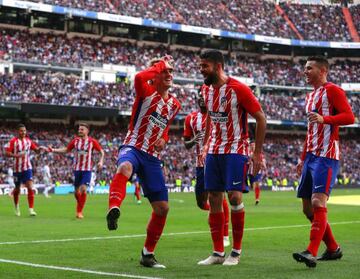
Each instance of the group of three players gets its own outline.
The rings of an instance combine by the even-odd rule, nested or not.
[[[221,264],[226,265],[235,265],[239,263],[245,219],[244,205],[242,201],[242,193],[248,191],[246,182],[249,165],[252,167],[252,175],[256,176],[263,164],[262,147],[265,138],[266,120],[260,105],[249,87],[226,75],[224,71],[224,60],[222,52],[211,50],[200,54],[200,68],[205,80],[200,92],[207,111],[187,118],[184,124],[192,127],[191,133],[185,131],[185,145],[189,147],[196,143],[202,143],[197,146],[197,201],[200,207],[209,210],[209,223],[214,252],[207,258],[197,263],[201,265]],[[109,200],[109,210],[106,217],[109,230],[115,230],[120,216],[120,206],[126,195],[126,183],[135,172],[139,176],[144,194],[148,198],[153,210],[147,229],[145,244],[142,250],[140,263],[145,267],[162,268],[166,267],[157,262],[154,256],[155,247],[162,234],[169,208],[168,203],[168,192],[166,187],[159,157],[168,139],[169,126],[180,109],[180,104],[168,91],[172,85],[173,77],[173,61],[170,55],[157,60],[153,60],[151,66],[135,76],[135,87],[136,95],[127,135],[119,151],[117,171],[110,185]],[[322,239],[328,248],[319,259],[328,260],[341,258],[342,253],[332,234],[327,218],[326,202],[333,186],[339,166],[339,145],[338,126],[354,123],[354,117],[343,90],[326,80],[330,65],[324,57],[310,57],[307,61],[304,72],[307,81],[315,90],[306,96],[306,112],[308,116],[308,130],[304,146],[303,154],[297,167],[301,178],[297,196],[303,199],[303,211],[311,222],[310,243],[307,249],[303,252],[293,254],[294,259],[311,267],[316,266],[318,249]],[[97,148],[91,139],[86,142],[80,137],[74,140],[71,146],[60,149],[37,147],[31,144],[30,148],[37,150],[43,149],[52,152],[69,152],[74,145],[80,151],[79,160],[91,152],[92,148]],[[231,210],[232,236],[232,252],[225,258],[224,243],[224,227],[227,222],[223,212],[227,205],[223,194],[227,192]],[[256,121],[254,150],[249,158],[248,124],[247,119],[249,113]],[[80,208],[86,198],[86,190],[76,194]],[[10,146],[7,152],[9,156],[15,156],[14,145]],[[206,185],[200,194],[198,185]],[[81,182],[82,177],[77,177],[74,183]],[[81,136],[81,127],[88,129],[85,124],[78,129]],[[102,166],[103,151],[99,148],[102,155],[100,163]],[[82,149],[86,144],[88,149]],[[204,164],[205,172],[201,169]]]

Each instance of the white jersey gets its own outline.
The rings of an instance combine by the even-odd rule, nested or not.
[[[44,179],[51,179],[50,169],[48,165],[45,165],[42,170],[42,172]]]

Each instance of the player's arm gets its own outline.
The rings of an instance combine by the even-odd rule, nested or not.
[[[152,86],[153,81],[158,74],[159,74],[170,66],[167,61],[167,59],[170,61],[170,55],[169,58],[162,58],[164,59],[156,63],[152,66],[140,72],[135,75],[134,83],[135,89],[137,96],[141,97],[145,97],[148,93]]]
[[[205,130],[203,142],[203,148],[201,153],[202,153],[200,158],[201,162],[199,162],[203,164],[205,163],[205,159],[209,149],[209,144],[211,125],[211,119],[209,115],[210,114],[207,114],[205,122]]]
[[[200,133],[198,133],[195,137],[191,137],[193,136],[193,132],[190,124],[191,118],[191,114],[189,114],[185,119],[184,124],[184,128],[183,139],[185,148],[188,149],[192,148],[198,141],[200,137]]]
[[[9,143],[8,147],[5,150],[5,155],[8,157],[19,158],[24,156],[26,154],[23,152],[15,154],[14,151],[14,142],[12,139]]]
[[[262,109],[260,104],[249,87],[244,85],[237,87],[236,89],[236,93],[242,107],[256,120],[255,137],[255,148],[251,159],[253,164],[253,173],[254,177],[260,170],[262,162],[261,154],[266,132],[266,117]]]
[[[349,125],[354,123],[355,118],[350,105],[348,102],[345,92],[341,89],[336,87],[331,87],[327,92],[327,96],[329,101],[334,107],[336,114],[328,116],[323,116],[315,112],[308,113],[308,118],[309,122],[314,123],[320,123],[339,126],[344,125]]]
[[[100,152],[100,157],[99,161],[97,165],[98,169],[102,169],[103,166],[105,153],[103,149],[99,143],[95,140],[94,141],[94,148],[98,151]]]
[[[71,152],[71,151],[75,146],[75,139],[73,139],[68,145],[67,147],[56,148],[52,148],[52,146],[49,146],[47,149],[48,152],[59,153],[67,153]]]
[[[265,137],[266,129],[266,118],[264,113],[261,109],[256,112],[251,114],[256,121],[255,138],[255,150],[254,150],[252,159],[253,163],[253,175],[256,175],[260,170],[262,166],[262,161],[261,157],[262,149]]]

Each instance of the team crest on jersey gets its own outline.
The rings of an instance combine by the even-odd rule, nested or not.
[[[225,96],[221,98],[220,103],[223,108],[225,108],[227,104],[227,100]]]

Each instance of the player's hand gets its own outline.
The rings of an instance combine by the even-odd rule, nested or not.
[[[162,138],[159,139],[155,142],[154,147],[155,151],[160,152],[165,148],[166,141]]]
[[[20,152],[16,154],[14,154],[15,159],[16,158],[20,158],[25,157],[26,151],[21,151],[23,152]]]
[[[48,147],[43,146],[39,146],[39,151],[42,152],[40,151],[48,152]]]
[[[297,164],[296,169],[296,171],[299,177],[301,175],[304,163],[305,162],[301,161]]]
[[[252,169],[252,173],[250,173],[254,176],[256,176],[259,172],[262,166],[262,164],[261,153],[256,153],[254,152],[251,158],[251,163],[253,167]]]
[[[193,140],[195,142],[199,144],[203,142],[204,140],[205,133],[203,132],[199,132],[201,133],[196,134]]]
[[[97,165],[97,169],[102,169],[103,167],[103,162],[101,161],[99,161]]]
[[[202,150],[201,153],[200,157],[199,155],[199,160],[200,162],[199,163],[204,166],[205,165],[206,157],[208,153],[209,146],[207,145],[205,145]]]
[[[319,114],[315,112],[311,112],[309,113],[308,113],[307,117],[309,122],[312,123],[320,123],[320,124],[324,123],[324,117]]]
[[[166,56],[162,57],[162,60],[165,62],[166,68],[170,68],[173,69],[174,67],[174,60],[172,56],[170,55],[164,55]]]
[[[47,149],[46,147],[46,152],[50,153],[53,152],[53,148],[52,145],[48,145]]]

